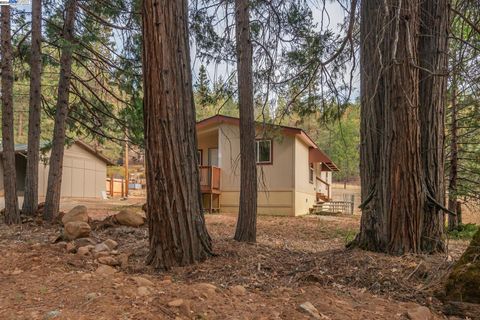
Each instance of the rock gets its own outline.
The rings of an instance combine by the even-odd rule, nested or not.
[[[61,313],[59,310],[53,310],[51,311],[50,311],[44,316],[44,320],[46,320],[55,319],[59,317]]]
[[[144,224],[146,219],[137,213],[130,210],[123,210],[113,216],[113,220],[117,223],[121,225],[133,227],[138,227]]]
[[[93,239],[89,238],[79,238],[74,241],[76,247],[78,248],[91,245],[92,246],[96,245],[96,243]]]
[[[231,287],[230,290],[232,293],[238,296],[242,296],[246,295],[247,291],[246,288],[240,285],[238,285]]]
[[[98,252],[94,252],[93,250],[93,255],[95,259],[98,259],[102,257],[110,256],[110,253],[106,251]]]
[[[74,243],[72,242],[68,242],[66,245],[66,251],[69,253],[75,253],[77,249]]]
[[[89,236],[91,231],[91,228],[88,223],[84,222],[69,222],[65,224],[64,229],[64,237],[69,240],[74,240],[80,238],[84,238]]]
[[[111,239],[107,239],[102,243],[109,247],[110,250],[113,250],[117,249],[118,245],[119,244],[115,241]]]
[[[170,279],[166,279],[161,281],[158,283],[161,285],[167,285],[172,284],[172,280]]]
[[[23,271],[23,270],[16,268],[15,269],[15,270],[11,272],[11,275],[18,275],[24,272]]]
[[[422,306],[417,307],[417,308],[410,310],[406,313],[407,318],[411,320],[432,320],[434,319],[433,315],[430,310],[426,307]]]
[[[81,256],[85,256],[90,254],[90,251],[95,247],[91,245],[87,245],[89,246],[84,246],[77,249],[77,254]]]
[[[104,276],[109,276],[114,275],[117,271],[116,269],[110,266],[106,265],[102,265],[98,267],[95,272],[96,274]]]
[[[312,303],[307,301],[307,302],[304,303],[300,305],[300,309],[314,319],[321,319],[321,317],[318,310],[314,307]]]
[[[131,278],[138,286],[153,287],[154,285],[155,284],[151,281],[145,278],[138,276],[136,276]]]
[[[107,252],[109,253],[111,250],[109,246],[103,242],[96,245],[95,244],[94,250],[93,248],[94,253]]]
[[[63,241],[59,241],[61,242],[52,242],[55,243],[57,247],[61,249],[66,250],[67,244],[67,242]]]
[[[120,265],[120,262],[115,258],[111,256],[106,256],[98,258],[98,262],[105,265],[114,266]]]
[[[92,293],[88,293],[85,297],[87,301],[91,301],[99,297],[100,295],[99,293],[91,292]]]
[[[77,206],[72,209],[62,217],[61,221],[62,221],[63,225],[65,225],[70,222],[83,222],[88,223],[89,219],[87,211],[87,207],[83,206],[84,205],[81,205]]]
[[[202,291],[210,291],[214,292],[218,289],[215,285],[208,283],[199,283],[197,286],[198,289]]]
[[[90,280],[92,278],[92,274],[88,273],[84,274],[81,276],[82,281],[83,280]]]
[[[471,243],[460,259],[456,262],[447,280],[445,288],[445,300],[452,301],[457,301],[480,304],[480,259],[478,258],[480,255],[480,229],[473,237]]]
[[[132,253],[124,253],[120,255],[116,258],[120,261],[121,266],[124,267],[128,266],[129,262],[129,258],[131,254]]]
[[[151,294],[150,290],[149,288],[144,286],[140,286],[137,290],[138,294],[141,296],[147,296]]]
[[[173,307],[179,307],[183,305],[184,304],[184,300],[182,299],[177,299],[170,301],[168,304],[168,306]]]

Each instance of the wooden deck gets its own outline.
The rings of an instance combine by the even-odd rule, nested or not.
[[[220,207],[220,196],[221,192],[220,188],[221,184],[221,169],[217,167],[213,166],[199,166],[200,178],[200,186],[201,190],[204,209],[211,213],[215,211],[219,211]]]

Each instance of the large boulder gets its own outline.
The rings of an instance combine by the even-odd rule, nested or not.
[[[73,222],[69,222],[64,225],[64,238],[71,241],[80,238],[85,238],[89,236],[91,231],[91,228],[89,224],[85,222],[79,221],[75,221]]]
[[[473,303],[480,304],[480,229],[474,236],[468,248],[459,260],[455,265],[447,281],[445,290],[446,298],[447,300]]]
[[[82,205],[78,205],[80,206],[77,206],[72,209],[62,217],[62,221],[63,225],[65,225],[70,222],[83,222],[88,223],[89,220],[87,207]]]
[[[130,210],[122,210],[113,217],[114,222],[115,222],[121,225],[133,227],[138,227],[144,224],[146,220],[143,216],[137,213]]]

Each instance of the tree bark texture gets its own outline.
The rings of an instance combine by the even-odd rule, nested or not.
[[[448,40],[449,28],[449,15],[450,9],[449,0],[431,0],[421,1],[420,10],[419,57],[420,72],[419,77],[419,95],[422,161],[425,182],[425,192],[440,205],[445,206],[444,168],[445,112],[447,97]],[[427,201],[423,213],[422,252],[430,253],[441,252],[445,251],[445,244],[443,240],[444,230],[444,212],[435,204],[431,201]]]
[[[190,52],[188,34],[188,9],[186,0],[143,0],[143,15],[144,114],[146,147],[147,203],[150,251],[147,263],[158,269],[168,269],[175,266],[184,266],[203,260],[212,254],[211,240],[207,231],[202,210],[197,153],[197,142],[191,71],[190,66]]]
[[[1,88],[2,118],[2,143],[3,151],[2,155],[3,165],[4,185],[5,207],[5,224],[15,224],[21,222],[16,189],[16,175],[15,154],[14,131],[13,89],[14,76],[13,73],[13,53],[11,37],[10,6],[1,6]]]
[[[66,131],[66,120],[68,116],[70,86],[71,82],[73,45],[74,35],[75,20],[77,9],[77,0],[68,0],[66,3],[66,11],[63,29],[63,39],[65,43],[62,49],[60,64],[61,68],[58,86],[58,93],[55,118],[53,141],[49,164],[49,171],[46,198],[44,212],[44,219],[51,222],[58,213],[60,204],[61,189]]]
[[[253,48],[250,36],[249,0],[235,0],[235,11],[237,66],[239,102],[240,128],[240,155],[241,167],[240,198],[238,219],[234,238],[238,241],[249,242],[256,242],[257,200],[257,175],[255,145],[255,127],[254,110],[253,87],[253,73],[252,69],[253,57]]]
[[[28,136],[28,144],[25,189],[22,211],[25,214],[32,215],[36,212],[38,205],[38,171],[40,155],[41,113],[41,80],[42,66],[41,43],[41,29],[42,7],[41,0],[32,0],[32,21],[30,69],[30,90],[29,113]]]
[[[443,215],[440,209],[444,203],[443,171],[444,159],[444,114],[446,98],[447,47],[449,15],[449,2],[445,0],[421,1],[389,0],[362,1],[361,18],[361,137],[362,220],[360,232],[352,244],[368,250],[399,254],[410,252],[432,253],[444,250],[443,233]]]
[[[419,89],[418,84],[419,71],[414,65],[418,60],[416,36],[419,30],[419,1],[379,0],[375,1],[363,1],[361,5],[361,66],[361,95],[362,99],[361,132],[361,173],[363,210],[360,232],[353,244],[368,250],[387,252],[393,254],[402,254],[408,252],[419,252],[421,247],[422,223],[422,214],[425,202],[425,197],[422,178],[420,143]]]
[[[459,222],[457,217],[459,213],[457,211],[457,189],[458,167],[458,121],[457,98],[457,94],[455,82],[455,74],[452,79],[451,102],[451,107],[450,146],[450,159],[448,194],[448,209],[457,215],[449,214],[448,217],[448,229],[451,231],[458,228]]]

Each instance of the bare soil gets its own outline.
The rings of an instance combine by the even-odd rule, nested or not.
[[[422,305],[428,307],[437,319],[444,319],[442,304],[435,296],[451,266],[466,247],[467,242],[450,242],[450,252],[444,255],[392,257],[374,253],[345,249],[345,245],[358,228],[359,216],[310,216],[298,218],[274,217],[258,217],[258,244],[241,244],[232,240],[236,220],[234,215],[207,215],[207,222],[217,255],[198,265],[160,272],[144,265],[148,249],[148,228],[113,227],[92,232],[92,238],[98,241],[113,239],[119,243],[118,256],[128,257],[128,262],[117,267],[115,274],[103,274],[97,270],[100,265],[93,257],[67,253],[63,244],[52,244],[60,231],[60,226],[44,226],[31,223],[14,227],[0,226],[0,319],[310,319],[310,315],[299,309],[300,303],[311,302],[317,309],[321,319],[407,319],[406,313]],[[111,213],[114,208],[95,208],[90,215],[97,219]],[[140,288],[134,280],[135,275],[152,281],[153,286]],[[242,286],[246,292],[239,291],[236,286]]]

